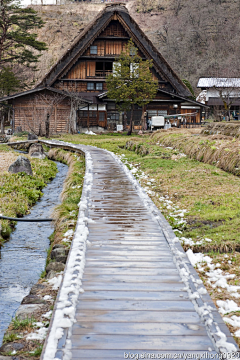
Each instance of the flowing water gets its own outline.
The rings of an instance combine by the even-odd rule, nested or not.
[[[29,293],[30,289],[38,280],[42,271],[44,270],[49,242],[48,238],[54,230],[51,222],[34,223],[18,222],[15,230],[11,235],[10,239],[5,243],[0,252],[0,343],[1,345],[3,336],[11,320],[19,306],[23,298]],[[66,165],[57,162],[58,172],[54,180],[43,189],[44,194],[32,209],[30,214],[24,218],[49,218],[54,207],[60,203],[60,195],[68,169]]]

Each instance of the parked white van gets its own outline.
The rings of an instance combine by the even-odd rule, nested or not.
[[[155,128],[164,128],[165,122],[164,116],[152,116],[151,121],[151,130],[153,130]]]

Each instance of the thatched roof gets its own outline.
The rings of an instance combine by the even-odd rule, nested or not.
[[[113,18],[117,18],[141,51],[143,52],[148,59],[153,59],[153,65],[155,69],[161,76],[163,78],[171,84],[177,94],[187,97],[191,96],[190,92],[160,53],[158,51],[143,32],[135,21],[130,15],[123,3],[115,3],[113,4],[108,4],[85,29],[79,36],[73,44],[50,70],[39,85],[40,86],[52,86],[56,80],[57,80],[70,69],[84,52],[107,26]]]
[[[0,102],[2,102],[14,99],[20,97],[36,93],[36,94],[41,92],[47,90],[54,93],[66,96],[67,97],[71,97],[71,93],[67,93],[66,91],[60,90],[52,87],[46,86],[39,86],[37,88],[14,94],[14,95],[7,96],[0,99]],[[92,101],[79,96],[79,99],[83,101],[82,102],[86,104],[88,103],[92,103]]]

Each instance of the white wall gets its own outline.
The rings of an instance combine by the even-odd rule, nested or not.
[[[32,5],[60,5],[65,3],[65,0],[21,0],[21,5],[25,7],[25,6]]]

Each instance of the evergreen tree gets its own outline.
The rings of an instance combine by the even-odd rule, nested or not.
[[[0,97],[2,97],[6,95],[10,95],[11,92],[14,92],[21,88],[21,81],[14,73],[9,66],[7,67],[3,67],[2,71],[1,69],[0,72]]]
[[[0,69],[9,64],[15,63],[35,69],[36,68],[36,64],[40,55],[36,52],[39,51],[46,50],[46,44],[37,40],[37,35],[33,31],[34,29],[43,27],[43,22],[39,16],[37,16],[37,12],[31,8],[21,8],[18,2],[10,0],[0,0]]]
[[[131,39],[126,47],[126,51],[122,52],[121,54],[114,64],[113,73],[107,77],[108,98],[115,100],[120,111],[121,110],[131,110],[130,124],[130,128],[127,135],[131,135],[132,131],[132,124],[134,105],[142,106],[142,108],[154,98],[158,89],[158,82],[154,80],[150,69],[152,66],[152,61],[142,59],[138,54],[138,50],[134,45],[133,41]]]

